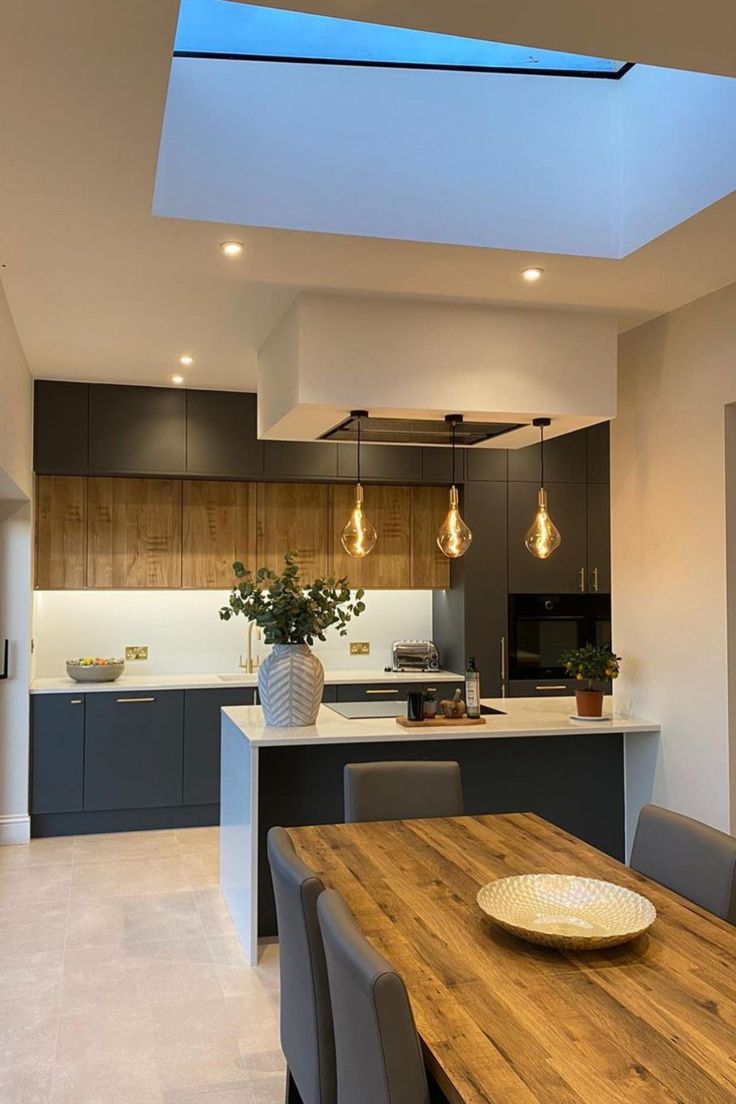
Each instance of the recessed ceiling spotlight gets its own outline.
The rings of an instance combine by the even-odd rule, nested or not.
[[[532,283],[540,280],[544,273],[544,269],[540,267],[529,267],[522,270],[522,276],[525,281]]]
[[[183,355],[179,357],[179,363],[184,366],[189,366],[193,364],[194,358],[190,355]]]
[[[184,383],[184,376],[177,374],[171,377],[171,382],[177,385],[180,385]]]
[[[220,243],[220,248],[222,253],[229,257],[235,257],[241,255],[244,247],[242,242],[234,240],[229,240]]]

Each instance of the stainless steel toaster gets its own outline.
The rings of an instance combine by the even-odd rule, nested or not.
[[[432,641],[420,640],[406,640],[392,642],[392,668],[396,671],[439,671],[439,655],[437,647]]]

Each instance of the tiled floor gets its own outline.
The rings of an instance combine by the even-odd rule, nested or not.
[[[7,1104],[280,1104],[283,1099],[283,1063],[278,1040],[278,986],[277,947],[266,946],[257,970],[247,968],[218,888],[218,829],[208,828],[37,840],[26,846],[0,847],[0,1101]]]

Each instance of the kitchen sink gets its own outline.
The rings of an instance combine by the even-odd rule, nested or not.
[[[242,674],[217,674],[218,679],[224,682],[242,682],[249,678],[253,677],[244,673]]]

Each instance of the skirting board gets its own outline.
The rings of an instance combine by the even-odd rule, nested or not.
[[[30,816],[26,814],[0,816],[0,846],[22,844],[30,842],[31,829]]]

